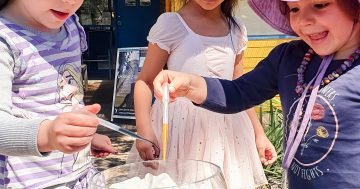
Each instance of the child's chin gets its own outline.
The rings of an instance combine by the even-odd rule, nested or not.
[[[311,46],[310,46],[314,51],[317,55],[321,56],[325,56],[330,55],[334,53],[333,50],[329,49],[329,48],[327,49],[319,48]]]
[[[60,22],[62,23],[59,23],[48,25],[45,27],[47,28],[49,32],[59,32],[61,27],[63,26],[64,22]]]

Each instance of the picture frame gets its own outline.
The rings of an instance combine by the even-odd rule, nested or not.
[[[115,76],[112,107],[111,118],[112,122],[114,118],[129,119],[135,119],[134,104],[134,92],[135,82],[137,77],[140,72],[145,60],[147,49],[147,47],[132,47],[128,48],[118,48],[117,53]]]

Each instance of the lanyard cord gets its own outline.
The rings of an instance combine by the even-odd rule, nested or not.
[[[283,168],[288,169],[293,159],[303,136],[311,116],[311,113],[313,109],[315,102],[318,90],[319,90],[320,83],[334,55],[324,57],[315,77],[309,82],[301,96],[291,123],[289,136],[286,145],[284,159],[282,164]],[[306,105],[306,109],[302,121],[298,130],[299,122],[299,118],[302,112],[303,106],[306,96],[307,92],[314,81],[315,81],[314,87],[311,93],[308,104]],[[297,129],[298,131],[296,135]]]

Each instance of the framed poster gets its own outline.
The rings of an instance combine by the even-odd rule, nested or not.
[[[131,48],[118,48],[115,75],[114,87],[112,108],[111,119],[113,122],[113,118],[131,119],[135,119],[134,106],[134,88],[138,73],[140,72],[145,60],[147,49],[147,47],[133,47]]]

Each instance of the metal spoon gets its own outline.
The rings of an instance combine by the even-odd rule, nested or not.
[[[160,148],[153,142],[147,139],[140,136],[133,132],[126,129],[122,128],[119,126],[115,124],[105,120],[101,118],[98,118],[100,124],[99,125],[103,126],[110,129],[123,134],[126,135],[130,136],[136,139],[140,139],[139,140],[151,143],[153,147],[155,147],[159,152],[160,150]]]

